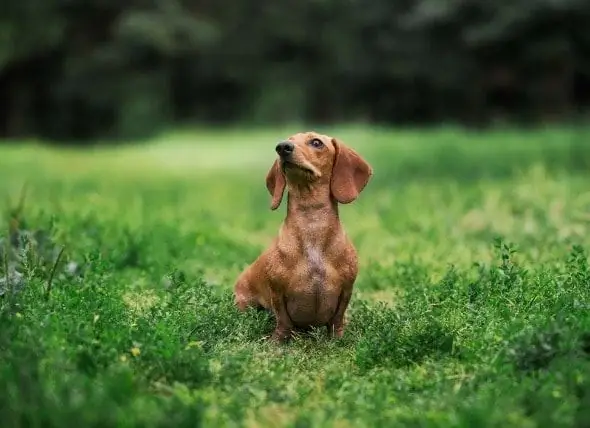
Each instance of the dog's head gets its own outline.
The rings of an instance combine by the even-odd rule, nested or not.
[[[275,210],[280,205],[287,182],[293,186],[329,186],[332,197],[339,203],[346,204],[355,200],[367,184],[373,172],[372,167],[353,150],[346,146],[335,138],[313,132],[306,132],[293,135],[286,140],[279,143],[275,149],[278,155],[266,177],[266,186],[272,197],[271,209]]]

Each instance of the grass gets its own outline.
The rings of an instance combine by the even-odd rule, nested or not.
[[[344,338],[333,342],[317,331],[284,346],[273,346],[264,339],[274,326],[268,315],[252,312],[240,316],[233,307],[231,290],[237,273],[270,242],[285,212],[271,212],[263,179],[273,158],[273,141],[294,130],[196,131],[162,137],[145,145],[94,149],[51,149],[32,142],[0,146],[0,190],[8,196],[3,226],[0,274],[0,412],[3,427],[60,427],[75,424],[87,427],[281,426],[372,427],[378,426],[505,427],[583,427],[590,421],[590,173],[589,129],[557,128],[470,133],[454,129],[392,131],[383,129],[343,128],[330,130],[372,162],[376,175],[358,201],[341,209],[345,227],[359,250],[361,265]],[[19,208],[19,196],[25,182],[27,191],[23,206]]]

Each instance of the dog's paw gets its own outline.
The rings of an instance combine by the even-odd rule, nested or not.
[[[344,325],[336,325],[332,324],[327,326],[328,337],[330,338],[339,339],[343,337],[344,333]]]
[[[291,337],[292,336],[291,331],[282,329],[276,329],[273,333],[270,338],[271,342],[273,342],[279,344],[285,343],[289,341]]]

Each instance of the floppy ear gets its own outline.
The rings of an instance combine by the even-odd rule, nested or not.
[[[367,184],[373,173],[372,167],[353,150],[349,148],[333,137],[332,142],[336,150],[331,179],[331,192],[334,197],[339,203],[346,204],[354,201]]]
[[[284,175],[280,168],[279,161],[275,160],[266,177],[266,186],[269,192],[272,197],[271,206],[270,205],[271,210],[276,210],[281,203],[286,183]]]

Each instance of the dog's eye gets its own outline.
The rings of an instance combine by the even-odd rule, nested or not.
[[[315,148],[319,148],[323,146],[323,142],[319,139],[315,138],[311,140],[310,140],[309,144],[313,147]]]

